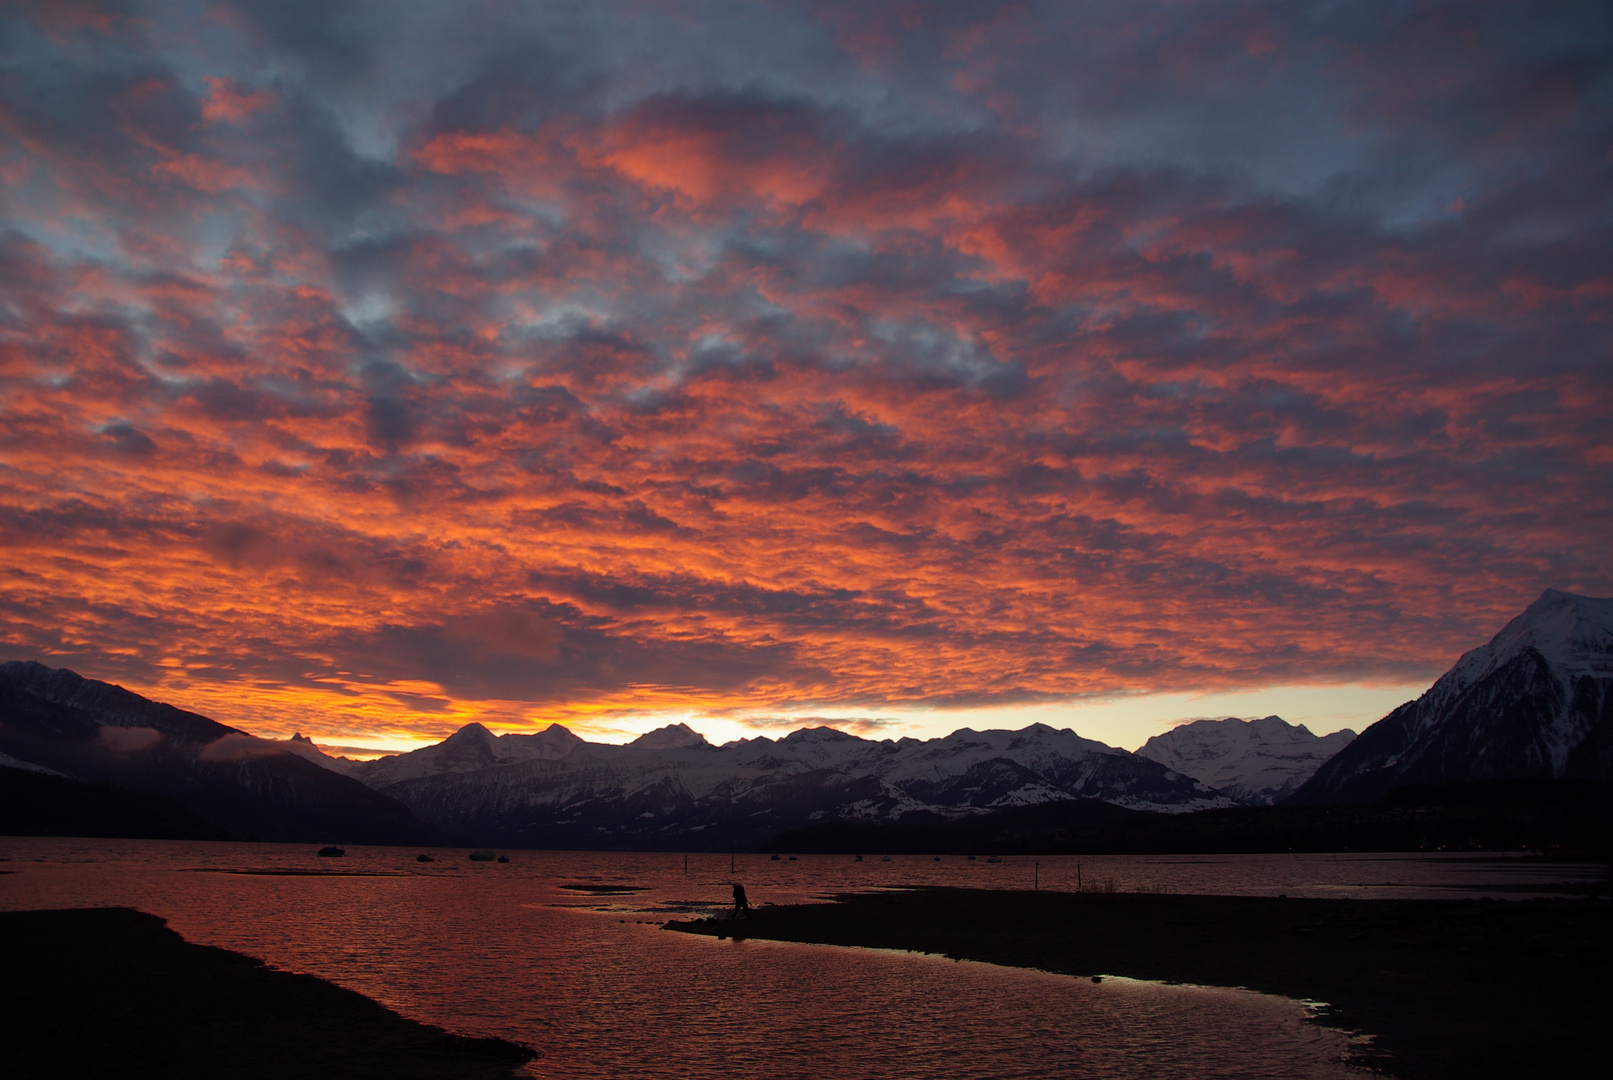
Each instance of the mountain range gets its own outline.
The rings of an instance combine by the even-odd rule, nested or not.
[[[508,846],[715,850],[752,847],[783,831],[823,821],[886,822],[955,818],[1008,807],[1092,797],[1128,808],[1176,812],[1231,805],[1234,800],[1153,761],[1039,723],[1018,731],[961,729],[943,738],[868,740],[827,727],[804,728],[776,740],[760,736],[715,746],[683,724],[665,726],[623,746],[586,742],[558,724],[534,735],[497,735],[473,723],[440,744],[391,758],[341,765],[348,774],[397,799],[437,826]]]
[[[682,723],[664,727],[623,746],[588,742],[558,724],[532,734],[498,734],[470,723],[439,744],[368,762],[327,756],[305,738],[270,741],[99,682],[35,663],[0,665],[0,772],[10,804],[42,799],[109,806],[122,790],[141,795],[126,812],[183,834],[430,844],[467,836],[484,845],[569,848],[707,850],[751,848],[781,834],[827,827],[939,829],[991,815],[1016,814],[1015,823],[1053,821],[1035,807],[1088,806],[1057,819],[1063,831],[1113,826],[1116,813],[1175,816],[1243,807],[1374,803],[1407,786],[1570,776],[1613,782],[1613,602],[1549,590],[1484,646],[1466,654],[1424,694],[1353,737],[1348,730],[1321,737],[1277,717],[1196,721],[1155,737],[1134,754],[1037,723],[1019,731],[961,729],[941,738],[871,740],[823,727],[714,745]]]
[[[557,724],[534,735],[498,735],[472,724],[436,746],[371,762],[332,762],[333,766],[397,799],[437,826],[510,845],[585,847],[734,847],[780,832],[834,822],[858,825],[941,822],[1048,803],[1092,798],[1133,810],[1176,814],[1241,805],[1366,803],[1383,799],[1395,786],[1567,775],[1613,781],[1613,693],[1613,602],[1548,590],[1485,646],[1468,653],[1421,698],[1396,710],[1358,737],[1346,730],[1321,737],[1277,717],[1196,721],[1155,737],[1133,754],[1039,724],[1017,731],[959,731],[940,739],[867,740],[828,728],[805,729],[776,740],[758,737],[714,747],[684,724],[653,731],[625,747],[588,743]]]

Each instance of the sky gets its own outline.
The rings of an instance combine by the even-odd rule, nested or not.
[[[1604,3],[854,2],[47,2],[0,8],[0,658],[62,665],[273,738],[300,731],[331,747],[409,748],[477,720],[502,733],[560,724],[606,742],[682,721],[716,741],[822,723],[880,738],[1049,722],[1128,749],[1188,718],[1276,713],[1320,732],[1364,726],[1414,695],[1548,588],[1613,596],[1613,19]]]

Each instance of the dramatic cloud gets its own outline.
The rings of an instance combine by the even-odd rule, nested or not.
[[[96,2],[11,5],[0,30],[0,647],[125,684],[262,732],[340,743],[444,733],[465,721],[591,724],[622,712],[753,715],[756,728],[815,709],[1025,703],[1122,692],[1429,678],[1548,587],[1613,594],[1613,197],[1613,24],[1601,3],[1055,4]]]

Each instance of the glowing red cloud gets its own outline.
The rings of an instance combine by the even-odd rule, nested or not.
[[[1513,185],[1467,191],[1460,220],[1375,217],[1343,197],[1246,190],[1201,161],[1085,168],[1016,64],[1042,46],[1020,12],[824,14],[856,78],[875,79],[929,41],[923,93],[881,112],[854,94],[672,83],[608,101],[540,90],[493,63],[430,106],[335,110],[310,65],[304,83],[236,70],[181,78],[152,61],[115,94],[85,95],[71,127],[33,97],[0,108],[7,214],[24,225],[0,240],[0,507],[8,579],[0,638],[14,655],[50,657],[267,734],[306,730],[335,744],[445,734],[463,721],[595,723],[623,711],[793,709],[820,703],[1006,703],[1165,687],[1214,688],[1303,679],[1417,678],[1439,669],[1546,585],[1606,592],[1607,307],[1613,284],[1601,232],[1552,231]],[[1166,76],[1282,69],[1300,41],[1277,13],[1164,24]],[[1388,125],[1388,84],[1363,75],[1358,111]]]
[[[239,124],[254,113],[275,107],[278,102],[276,95],[265,91],[243,91],[226,79],[206,77],[208,92],[201,106],[201,117],[208,122],[223,122]]]

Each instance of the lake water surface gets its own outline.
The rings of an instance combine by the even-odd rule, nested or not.
[[[768,857],[513,851],[508,864],[469,861],[465,850],[433,850],[434,863],[417,863],[415,850],[349,847],[345,859],[319,859],[310,846],[0,837],[0,909],[126,905],[162,916],[186,939],[255,955],[282,969],[311,973],[370,996],[407,1015],[460,1032],[520,1040],[542,1054],[527,1070],[533,1077],[798,1078],[1062,1077],[1125,1080],[1159,1077],[1328,1078],[1361,1075],[1343,1067],[1349,1037],[1307,1022],[1307,1005],[1241,990],[1171,986],[1120,979],[1089,980],[909,954],[695,937],[659,929],[669,919],[721,913],[734,880],[745,882],[753,906],[809,901],[837,891],[932,884],[998,888],[1116,888],[1121,890],[1326,896],[1523,895],[1580,871],[1518,860],[1364,856],[1262,856],[984,860],[815,856],[773,862]]]

